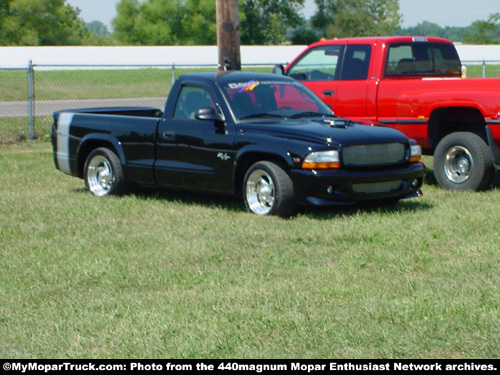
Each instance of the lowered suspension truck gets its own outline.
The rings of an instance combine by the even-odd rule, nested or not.
[[[400,199],[420,196],[424,172],[419,145],[399,131],[386,127],[367,127],[339,117],[310,90],[297,80],[277,75],[245,72],[189,73],[178,78],[171,90],[163,110],[152,108],[101,108],[59,111],[55,113],[52,135],[55,165],[60,171],[84,179],[87,190],[98,196],[124,193],[131,185],[241,196],[247,209],[255,214],[288,217],[294,214],[297,205],[347,205],[373,201],[395,203]]]

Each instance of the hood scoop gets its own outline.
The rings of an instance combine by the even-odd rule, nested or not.
[[[350,120],[338,118],[333,118],[335,119],[324,119],[324,121],[323,121],[326,126],[337,128],[347,128],[351,123],[352,125],[352,121]]]

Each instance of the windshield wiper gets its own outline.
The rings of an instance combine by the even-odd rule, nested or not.
[[[285,116],[276,114],[268,113],[254,113],[256,114],[252,114],[241,117],[240,120],[253,118],[266,117],[275,117],[282,118]]]
[[[337,116],[318,112],[310,111],[303,111],[305,112],[300,112],[290,116],[287,117],[291,118],[310,117],[335,117]]]

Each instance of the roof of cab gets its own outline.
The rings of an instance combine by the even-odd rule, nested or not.
[[[449,40],[444,38],[437,37],[419,36],[375,36],[373,37],[357,37],[347,38],[333,39],[316,42],[310,45],[311,46],[323,45],[342,44],[372,44],[376,42],[396,43],[399,42],[430,42],[453,43]]]
[[[270,73],[252,72],[244,71],[217,71],[213,72],[189,73],[183,75],[178,78],[181,80],[188,80],[192,79],[213,82],[217,82],[223,84],[231,82],[237,82],[255,80],[270,80],[268,79],[276,80],[289,81],[294,79],[288,77]]]

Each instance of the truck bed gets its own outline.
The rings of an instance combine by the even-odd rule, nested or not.
[[[73,109],[67,109],[58,111],[54,113],[54,119],[56,122],[61,112],[66,112],[89,114],[107,115],[118,116],[145,117],[152,118],[161,118],[163,114],[162,110],[152,107],[99,107],[95,108]]]

